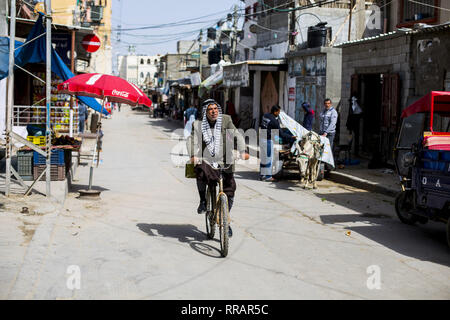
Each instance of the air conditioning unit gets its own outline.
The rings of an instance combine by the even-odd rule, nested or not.
[[[103,11],[104,7],[102,6],[91,6],[90,9],[90,19],[92,22],[96,22],[100,23],[103,18]]]

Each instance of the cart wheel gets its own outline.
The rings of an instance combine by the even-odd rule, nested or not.
[[[325,164],[322,162],[320,162],[319,168],[319,172],[317,177],[317,181],[322,181],[324,179],[325,173]]]
[[[395,207],[397,215],[401,222],[402,222],[409,225],[413,225],[419,220],[418,216],[411,213],[410,212],[412,208],[412,204],[407,202],[412,200],[409,196],[408,198],[409,193],[407,192],[400,192],[397,196],[395,200]]]

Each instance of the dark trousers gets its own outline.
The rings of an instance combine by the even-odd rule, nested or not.
[[[335,133],[328,133],[327,136],[328,140],[329,138],[331,150],[333,153],[333,147],[334,143]]]
[[[85,120],[83,119],[84,120],[79,120],[79,133],[84,133],[85,127]]]
[[[219,171],[215,170],[205,163],[201,163],[195,167],[197,187],[201,201],[206,201],[206,187],[216,185],[219,180]],[[236,189],[236,184],[233,172],[223,172],[223,184],[224,192],[227,196],[229,200],[234,198],[235,193]],[[229,206],[231,210],[231,206],[229,205]]]

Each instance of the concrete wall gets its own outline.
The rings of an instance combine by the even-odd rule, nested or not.
[[[341,102],[339,110],[341,118],[341,140],[347,131],[345,125],[348,115],[351,84],[351,77],[353,74],[376,73],[398,73],[400,80],[400,87],[401,87],[399,100],[401,109],[405,107],[407,103],[408,97],[414,95],[415,87],[414,75],[411,70],[410,63],[411,36],[407,35],[401,35],[393,38],[383,39],[342,47],[342,79]]]
[[[296,29],[299,33],[296,37],[296,43],[300,45],[307,42],[307,33],[308,27],[313,26],[320,22],[316,16],[318,16],[322,22],[328,22],[327,26],[332,27],[332,40],[336,37],[335,44],[342,43],[348,41],[349,20],[345,21],[346,17],[350,14],[348,9],[332,8],[324,8],[316,7],[299,11],[297,15],[297,22]],[[362,18],[363,22],[359,21],[362,19],[357,20],[358,16],[353,15],[352,19],[351,40],[360,39],[366,28],[366,24],[372,11],[366,9],[365,14]],[[381,34],[381,29],[377,32]]]
[[[448,57],[450,50],[450,33],[448,32],[438,32],[419,34],[413,36],[411,61],[411,66],[415,74],[415,96],[422,96],[433,90],[445,90],[444,82],[446,77],[450,74],[450,60]]]
[[[180,54],[181,55],[175,54],[168,54],[167,57],[166,74],[167,80],[176,80],[187,76],[191,73],[188,71],[180,71],[183,64],[183,62],[187,57],[186,55]]]

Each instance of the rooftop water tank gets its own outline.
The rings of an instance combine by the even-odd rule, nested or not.
[[[318,25],[308,27],[308,33],[307,40],[308,48],[313,48],[323,46],[328,46],[331,41],[332,28],[330,27],[326,27],[327,22],[321,22],[317,24]]]

